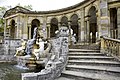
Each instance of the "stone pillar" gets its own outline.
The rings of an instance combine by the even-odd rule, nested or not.
[[[79,29],[78,27],[79,30],[77,31],[79,31],[78,36],[78,42],[81,42],[81,20],[78,20]]]
[[[84,33],[84,29],[85,25],[84,27],[85,19],[84,20],[85,13],[85,9],[83,8],[81,12],[81,18],[82,16],[81,23],[81,42],[84,42],[84,37],[85,37]]]
[[[47,38],[50,38],[50,27],[51,27],[49,22],[48,24],[47,22]]]
[[[27,27],[28,16],[24,16],[22,23],[23,22],[23,34],[22,34],[22,37],[23,39],[27,39],[28,37],[27,37],[28,35],[27,35],[28,34],[28,27]],[[23,21],[24,21],[24,22]]]
[[[4,39],[6,39],[7,35],[6,36],[7,30],[6,18],[4,21]]]
[[[108,12],[108,5],[107,0],[101,0],[100,5],[100,12],[101,16],[100,14],[101,18],[100,23],[101,27],[100,31],[101,35],[99,36],[107,36],[108,38],[109,34],[109,30],[110,31],[108,26],[109,26]]]
[[[87,33],[86,31],[87,35],[86,33],[87,42],[89,43],[90,38],[90,34],[89,25],[89,21],[87,19]]]
[[[59,30],[61,26],[61,22],[58,22],[58,30]]]
[[[69,32],[69,39],[68,40],[71,46],[72,42],[71,37],[72,37],[71,30],[71,22],[69,20],[68,24]]]
[[[28,32],[29,30],[28,35],[28,39],[31,39],[31,25],[28,25],[28,30],[29,28]]]
[[[117,20],[118,32],[118,39],[120,39],[120,8],[118,8],[117,11]]]
[[[16,29],[17,33],[16,39],[17,37],[17,39],[21,39],[22,37],[22,26],[21,17],[22,16],[18,15],[17,22],[17,31]]]

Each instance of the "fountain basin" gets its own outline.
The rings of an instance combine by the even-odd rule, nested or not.
[[[32,57],[20,56],[15,57],[17,58],[17,62],[18,66],[29,69],[31,71],[32,70],[33,71],[39,68],[40,71],[40,67],[42,69],[44,67],[45,63],[45,59],[43,58],[39,59],[41,60],[36,60],[36,59]]]

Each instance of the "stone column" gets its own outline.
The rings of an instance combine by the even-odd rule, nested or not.
[[[117,20],[118,32],[118,39],[120,39],[120,8],[118,8],[117,11]]]
[[[61,26],[61,22],[58,22],[58,30],[59,30]]]
[[[22,35],[22,25],[20,24],[22,24],[21,20],[21,16],[19,15],[18,14],[17,23],[17,31],[16,29],[17,33],[16,39],[17,37],[17,39],[21,39]]]
[[[85,25],[84,27],[85,20],[84,18],[85,14],[85,9],[83,8],[81,12],[81,18],[82,16],[81,23],[81,42],[84,42],[84,36],[85,38],[84,29]]]
[[[70,44],[71,46],[72,44],[71,36],[72,38],[71,29],[71,21],[68,22],[69,34],[69,40],[68,40]]]
[[[31,25],[28,25],[28,30],[29,28],[28,32],[29,30],[28,35],[28,39],[31,39]]]
[[[101,27],[100,31],[101,35],[99,36],[107,36],[108,38],[109,34],[109,30],[110,32],[108,25],[109,27],[109,21],[108,17],[109,19],[108,14],[108,5],[107,0],[101,0],[100,5],[100,11],[101,15],[99,16],[101,16],[100,23]]]
[[[27,22],[28,20],[28,16],[24,16],[22,23],[23,21],[23,36],[22,34],[23,39],[27,39],[28,37],[27,38],[28,34],[27,36],[28,32]]]
[[[87,35],[86,33],[87,42],[89,43],[90,38],[90,34],[89,25],[89,20],[87,20],[87,33],[86,31]]]
[[[78,20],[79,29],[78,27],[79,30],[77,31],[79,31],[78,36],[78,42],[81,42],[81,20]]]
[[[50,38],[50,27],[51,27],[49,22],[48,24],[47,22],[47,38]]]
[[[5,25],[4,30],[4,39],[6,39],[7,35],[6,36],[7,30],[5,29],[7,29],[6,18],[4,21],[4,27]]]

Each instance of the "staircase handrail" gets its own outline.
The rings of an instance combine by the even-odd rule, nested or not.
[[[101,38],[101,52],[104,53],[111,55],[115,58],[119,60],[120,62],[120,40],[107,37],[103,36]]]

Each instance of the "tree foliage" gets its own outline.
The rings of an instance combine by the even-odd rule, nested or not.
[[[16,6],[20,6],[25,8],[29,10],[30,10],[34,9],[32,7],[32,5],[26,5],[22,6],[19,2]]]
[[[4,23],[3,16],[5,13],[7,9],[6,7],[0,7],[0,32],[3,32],[4,30]]]

